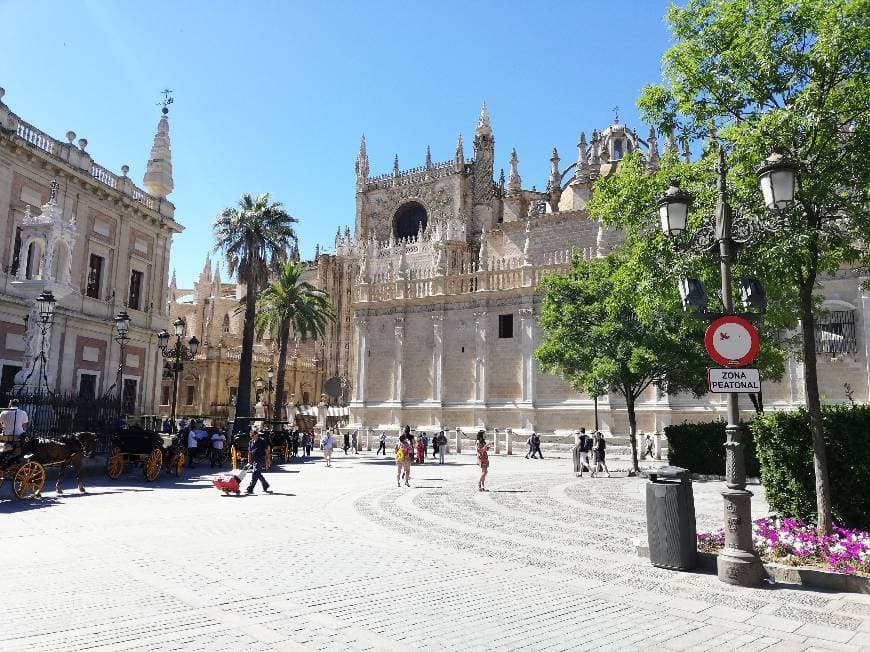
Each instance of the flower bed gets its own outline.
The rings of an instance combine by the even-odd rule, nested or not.
[[[798,519],[787,518],[783,519],[763,518],[753,522],[753,539],[755,548],[762,560],[793,566],[810,566],[840,573],[870,576],[870,533],[859,530],[851,530],[835,526],[830,536],[820,536],[815,526],[809,525]],[[724,546],[725,540],[724,529],[711,533],[698,534],[698,549],[702,552],[718,553]]]

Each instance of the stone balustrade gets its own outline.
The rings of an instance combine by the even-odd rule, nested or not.
[[[463,273],[439,275],[432,270],[432,275],[426,278],[403,278],[378,282],[357,284],[353,301],[361,303],[374,303],[405,299],[412,299],[446,295],[459,295],[485,291],[500,291],[521,288],[532,288],[537,286],[543,278],[554,273],[564,273],[569,269],[570,255],[568,262],[542,266],[523,265],[521,259],[493,259],[490,263],[491,269]]]
[[[63,142],[52,137],[19,117],[0,101],[0,126],[12,131],[22,141],[75,168],[84,172],[97,182],[127,195],[134,201],[152,210],[160,210],[164,214],[172,218],[172,211],[164,211],[157,199],[137,186],[126,176],[119,176],[94,162],[86,149],[87,143],[86,139],[79,139],[77,148],[72,142],[76,135],[71,132],[68,133],[69,142]],[[162,203],[171,206],[167,201]]]

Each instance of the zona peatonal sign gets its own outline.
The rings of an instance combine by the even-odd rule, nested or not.
[[[759,338],[756,330],[749,321],[736,315],[726,315],[713,321],[706,330],[705,337],[705,348],[712,359],[723,366],[738,367],[748,364],[757,356],[759,345]]]
[[[757,393],[761,391],[760,378],[758,369],[740,368],[734,368],[718,369],[712,368],[707,371],[708,390],[714,393]]]

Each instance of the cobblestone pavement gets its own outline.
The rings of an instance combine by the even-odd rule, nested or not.
[[[344,457],[339,451],[330,469],[320,461],[288,465],[267,476],[276,493],[237,497],[220,497],[201,470],[179,482],[167,477],[151,485],[134,469],[115,483],[101,477],[86,478],[88,493],[47,494],[33,503],[0,500],[0,547],[4,561],[0,581],[0,650],[302,650],[569,650],[602,649],[735,650],[870,649],[870,596],[772,587],[746,590],[722,584],[713,575],[660,571],[634,556],[631,538],[645,535],[642,479],[573,479],[569,460],[493,457],[488,493],[476,492],[477,468],[471,455],[451,456],[447,465],[414,466],[411,489],[396,487],[392,460],[366,455]],[[694,483],[699,529],[719,526],[721,483]],[[763,498],[755,497],[754,514],[764,513]]]

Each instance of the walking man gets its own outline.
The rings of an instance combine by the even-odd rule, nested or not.
[[[574,451],[574,471],[577,476],[582,477],[584,470],[589,471],[591,476],[592,471],[589,460],[589,454],[592,449],[593,442],[591,437],[586,434],[585,428],[580,428],[578,441]]]
[[[262,474],[268,464],[270,453],[270,449],[265,440],[260,438],[260,432],[255,429],[251,431],[248,454],[248,464],[253,467],[253,472],[251,477],[251,481],[246,491],[247,494],[252,494],[258,479],[261,483],[264,492],[271,493],[270,485],[266,481]]]
[[[354,453],[354,454],[358,454],[358,434],[356,430],[354,430],[351,435],[351,447]]]
[[[378,450],[376,454],[381,454],[382,452],[385,457],[386,453],[386,433],[382,432],[379,438],[379,446]]]
[[[350,447],[350,434],[349,432],[345,432],[343,436],[343,449],[346,456]]]
[[[446,435],[442,430],[437,437],[438,441],[439,464],[444,464],[444,457],[446,452],[448,441]]]

